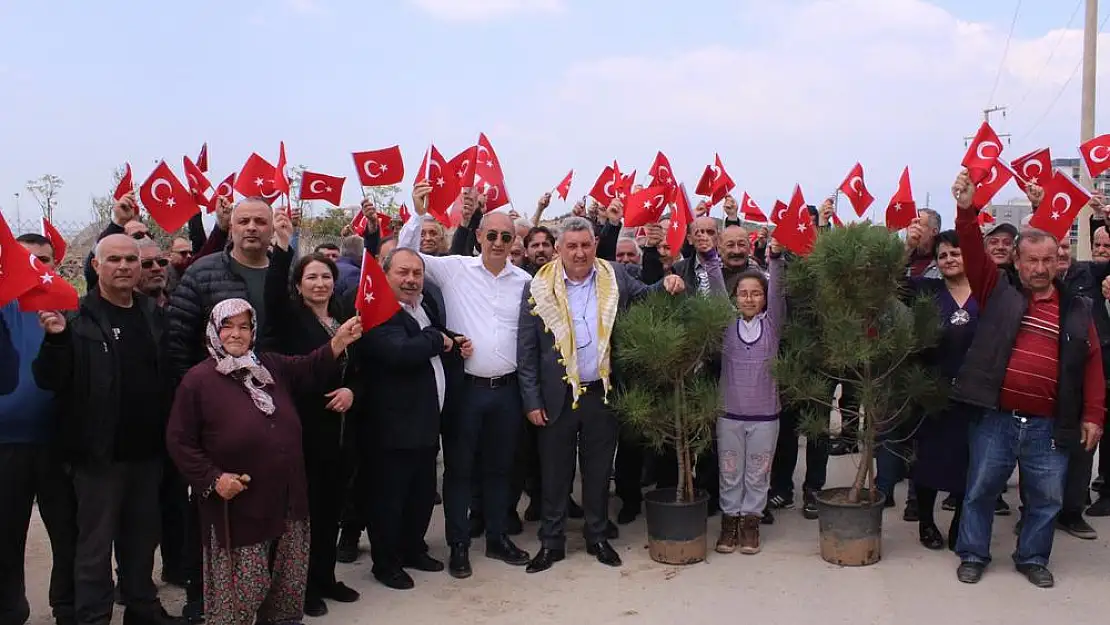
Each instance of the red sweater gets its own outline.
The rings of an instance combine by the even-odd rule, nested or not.
[[[1000,409],[1050,417],[1054,417],[1057,392],[1059,341],[1059,294],[1054,288],[1050,294],[1040,297],[1032,296],[1018,331],[1004,378],[999,403]],[[960,240],[966,274],[974,296],[984,310],[999,279],[999,269],[986,253],[974,210],[957,210],[956,230]],[[1102,426],[1105,418],[1105,385],[1099,340],[1092,321],[1088,329],[1089,345],[1084,373],[1084,402],[1082,421]]]

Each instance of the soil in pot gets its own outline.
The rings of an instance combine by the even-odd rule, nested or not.
[[[865,489],[861,494],[860,503],[848,503],[849,488],[835,488],[822,491],[816,495],[818,514],[821,557],[828,562],[842,566],[862,566],[876,563],[881,559],[882,535],[882,516],[885,498],[883,493],[878,493],[875,502],[871,503],[869,494]]]
[[[663,564],[682,565],[704,561],[707,553],[707,512],[708,494],[699,490],[691,502],[676,502],[676,488],[661,488],[644,494],[645,515],[649,542],[649,554],[652,559]]]

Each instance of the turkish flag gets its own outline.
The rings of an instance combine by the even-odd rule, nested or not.
[[[470,188],[474,187],[475,175],[475,164],[477,153],[477,146],[471,146],[461,152],[449,161],[449,162],[459,181],[460,188]]]
[[[130,192],[134,191],[134,186],[131,168],[129,163],[125,163],[125,172],[117,185],[117,187],[113,194],[114,199],[118,201],[125,195]]]
[[[33,266],[25,261],[27,250],[15,238],[2,214],[0,214],[0,306],[6,305],[40,284],[40,275]]]
[[[1052,234],[1059,240],[1067,236],[1072,224],[1082,208],[1090,201],[1091,195],[1077,183],[1066,173],[1057,171],[1043,187],[1044,198],[1030,220],[1029,225]]]
[[[486,210],[491,211],[506,205],[510,203],[502,168],[489,140],[484,133],[480,133],[475,155],[474,176],[475,186],[482,189],[486,196]]]
[[[687,193],[684,184],[679,183],[675,194],[675,203],[671,211],[671,220],[667,235],[667,242],[671,249],[673,255],[677,255],[686,241],[689,224],[693,222],[694,218]]]
[[[288,195],[290,191],[290,185],[285,172],[285,168],[287,164],[287,160],[283,141],[280,142],[279,157],[274,169],[273,183],[274,189],[283,194]]]
[[[368,220],[364,213],[360,210],[356,210],[354,217],[350,223],[350,227],[353,233],[359,236],[364,236],[368,222]]]
[[[361,186],[382,186],[398,184],[404,179],[404,165],[399,145],[386,148],[362,152],[356,152],[352,155]]]
[[[781,221],[788,207],[783,201],[775,199],[770,219],[772,223],[778,225]]]
[[[431,184],[432,189],[427,199],[428,212],[447,228],[452,227],[447,212],[454,201],[459,197],[460,189],[457,176],[443,156],[433,145],[428,150],[417,174],[415,184],[426,180]]]
[[[154,220],[168,233],[173,233],[180,229],[200,209],[191,194],[172,172],[163,160],[152,172],[140,188],[139,197],[143,205]]]
[[[799,255],[805,255],[811,252],[817,236],[816,229],[799,185],[796,185],[789,204],[781,216],[773,235],[777,242]]]
[[[866,211],[874,201],[874,197],[870,194],[865,185],[863,178],[864,174],[862,166],[858,161],[848,174],[842,183],[839,188],[845,195],[852,205],[857,215],[862,218]]]
[[[214,212],[217,206],[217,199],[224,198],[231,202],[234,200],[234,196],[236,179],[236,173],[233,172],[226,177],[215,189],[210,202],[207,208],[208,213]]]
[[[1012,169],[1011,173],[1022,191],[1026,191],[1027,185],[1031,183],[1042,187],[1053,174],[1050,152],[1049,148],[1042,148],[1022,156],[1009,163]],[[986,206],[978,204],[976,206]]]
[[[999,157],[1002,150],[1000,139],[988,122],[984,122],[981,126],[970,144],[961,164],[968,169],[972,182],[978,183],[989,176],[991,164]]]
[[[236,178],[234,189],[242,195],[249,198],[254,197],[261,198],[270,205],[281,194],[274,186],[275,167],[256,153],[252,153]]]
[[[382,239],[393,236],[392,225],[392,219],[388,214],[378,211],[377,216],[379,224],[379,232]]]
[[[209,169],[207,147],[207,143],[205,142],[200,150],[196,161],[196,165],[202,173],[207,173]]]
[[[42,219],[42,235],[49,240],[53,251],[54,260],[56,265],[60,264],[64,257],[67,247],[65,240],[60,233],[50,221],[44,216]]]
[[[741,212],[745,219],[757,222],[767,222],[767,218],[747,192],[743,192],[740,206]]]
[[[300,200],[324,200],[335,206],[339,206],[341,202],[342,190],[345,183],[345,177],[338,177],[307,171],[303,171],[299,190],[300,194]]]
[[[897,190],[889,201],[885,216],[885,222],[888,229],[892,231],[899,231],[909,226],[917,216],[917,212],[911,189],[908,166],[901,173]],[[987,172],[989,176],[990,167],[988,166]]]
[[[410,219],[410,214],[408,209],[406,205],[402,204],[398,211],[398,215],[403,225]]]
[[[1110,168],[1110,134],[1105,134],[1094,138],[1082,144],[1079,149],[1091,177],[1095,178]]]
[[[27,312],[73,310],[78,309],[79,297],[75,288],[53,271],[40,262],[34,255],[28,253],[30,265],[39,281],[38,285],[25,293],[18,298],[20,311]]]
[[[610,166],[606,166],[600,175],[588,195],[604,207],[607,207],[617,196],[617,192],[615,188],[616,181],[613,168]]]
[[[724,197],[734,189],[736,185],[724,168],[723,163],[718,154],[716,158],[715,164],[712,168],[715,175],[712,192],[710,198],[710,206],[714,205],[724,199]]]
[[[194,164],[187,155],[183,159],[185,173],[189,188],[196,203],[200,206],[208,206],[213,202],[205,197],[205,193],[212,187],[211,183],[200,169],[198,165]]]
[[[572,181],[574,171],[572,168],[557,186],[556,189],[557,194],[565,201],[567,199]]]
[[[656,156],[647,174],[652,178],[653,185],[659,185],[669,189],[676,187],[676,182],[671,165],[665,154],[659,151]]]
[[[624,227],[629,228],[639,227],[649,223],[658,222],[667,204],[668,189],[662,185],[647,187],[629,196],[625,202]]]
[[[363,331],[367,331],[385,322],[400,310],[400,305],[382,269],[375,258],[368,251],[364,251],[360,281],[356,301],[356,308],[361,320]]]
[[[994,216],[985,210],[981,210],[977,216],[977,220],[980,226],[983,226],[995,222]]]
[[[972,203],[976,208],[983,208],[987,206],[991,200],[1011,179],[1015,178],[1014,172],[999,158],[992,166],[989,175],[981,182],[977,184]]]

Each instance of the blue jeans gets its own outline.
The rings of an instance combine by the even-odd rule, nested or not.
[[[1057,448],[1053,436],[1053,420],[1048,418],[1013,415],[1007,412],[987,411],[980,418],[973,421],[969,432],[970,460],[966,492],[956,551],[963,562],[989,563],[991,538],[995,504],[1016,464],[1019,468],[1019,477],[1024,500],[1021,530],[1013,556],[1015,564],[1047,565],[1054,537],[1054,521],[1062,506],[1064,483],[1069,454]]]

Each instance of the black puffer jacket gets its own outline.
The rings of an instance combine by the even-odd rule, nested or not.
[[[231,297],[249,300],[246,280],[234,270],[228,250],[196,260],[186,271],[172,294],[167,308],[168,334],[167,345],[168,355],[175,374],[175,379],[180,380],[191,367],[207,358],[205,331],[208,317],[216,304]]]

